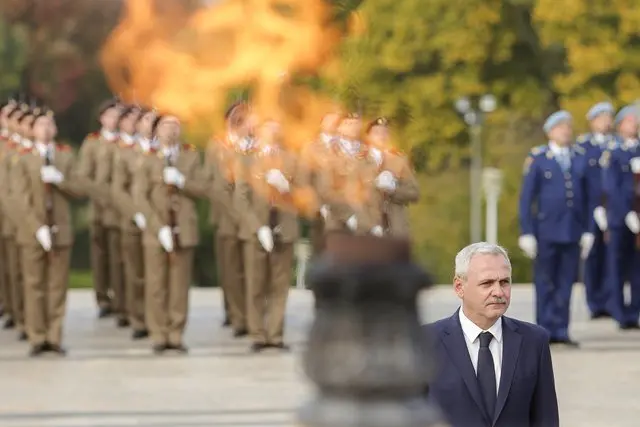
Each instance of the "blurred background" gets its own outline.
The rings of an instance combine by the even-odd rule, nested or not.
[[[496,168],[502,172],[502,189],[498,203],[497,240],[511,251],[515,282],[530,282],[530,265],[517,248],[518,229],[517,206],[524,157],[533,146],[547,143],[540,127],[548,114],[562,107],[574,115],[577,135],[587,131],[584,115],[595,102],[609,100],[619,108],[640,98],[640,8],[637,1],[625,0],[428,0],[337,0],[330,2],[337,20],[342,20],[351,30],[338,46],[343,66],[340,95],[346,104],[359,107],[371,119],[383,114],[392,120],[399,147],[409,154],[419,177],[423,197],[411,210],[414,245],[418,259],[442,282],[450,282],[451,261],[458,249],[476,238],[485,238],[485,200],[482,184],[482,168]],[[0,0],[0,96],[7,97],[21,90],[46,101],[57,113],[61,140],[78,148],[87,133],[98,130],[96,111],[100,102],[112,96],[100,63],[101,48],[122,17],[124,2],[120,0]],[[75,208],[76,242],[74,250],[72,287],[90,286],[86,205],[80,201]],[[195,281],[201,286],[215,286],[213,231],[207,223],[208,203],[201,203],[202,244],[198,249]],[[155,0],[159,9],[177,3],[186,10],[195,10],[216,0]],[[189,133],[186,141],[203,147],[207,136]]]

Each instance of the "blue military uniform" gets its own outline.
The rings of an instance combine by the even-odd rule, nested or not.
[[[608,287],[606,283],[606,245],[604,239],[604,231],[596,226],[594,230],[594,244],[585,262],[584,279],[587,303],[593,318],[609,317],[606,307],[608,299]],[[578,144],[584,149],[588,167],[586,176],[588,192],[587,213],[592,216],[595,208],[602,205],[602,172],[600,166],[600,159],[604,150],[610,143],[615,141],[615,136],[608,134],[599,134],[589,133],[578,138]],[[593,106],[586,115],[587,120],[591,121],[603,114],[613,115],[615,111],[610,102],[602,102]]]
[[[586,214],[588,201],[587,186],[587,160],[584,149],[576,144],[563,150],[552,142],[532,149],[525,162],[522,187],[519,204],[519,217],[522,236],[534,236],[537,243],[534,266],[534,281],[536,293],[536,322],[548,331],[552,342],[572,343],[569,338],[568,331],[572,288],[577,278],[580,259],[580,245],[591,224]],[[560,116],[551,116],[545,125],[545,130],[558,123],[558,119],[567,120],[568,113],[562,111]]]
[[[637,139],[623,141],[620,137],[617,142],[611,143],[602,155],[601,162],[603,170],[603,191],[607,204],[606,208],[609,231],[609,239],[607,251],[607,278],[610,296],[607,309],[623,329],[637,328],[640,315],[640,253],[636,244],[636,236],[630,229],[628,225],[628,215],[634,216],[634,203],[638,184],[631,167],[632,158],[640,158],[640,145]],[[631,297],[629,302],[625,303],[623,290],[626,280],[631,286]]]

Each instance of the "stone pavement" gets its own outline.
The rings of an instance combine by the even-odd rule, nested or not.
[[[13,332],[0,331],[0,427],[104,427],[127,426],[160,427],[262,427],[294,425],[294,411],[312,392],[299,367],[299,352],[303,349],[306,331],[312,320],[312,297],[307,291],[293,290],[288,308],[287,338],[294,348],[293,354],[268,353],[250,356],[247,341],[231,339],[229,331],[221,329],[221,297],[216,290],[194,289],[191,294],[191,315],[186,342],[192,350],[188,356],[151,356],[147,343],[133,343],[129,338],[129,332],[115,329],[113,320],[96,320],[91,292],[78,290],[70,293],[66,331],[66,343],[71,353],[64,360],[51,357],[35,360],[26,357],[26,344],[16,342]],[[577,287],[573,299],[573,336],[584,344],[580,350],[557,349],[553,355],[560,405],[562,425],[569,427],[637,427],[640,414],[640,332],[620,333],[611,321],[589,321],[581,287]],[[458,305],[449,287],[439,287],[425,294],[421,305],[425,320],[433,320],[450,314]],[[521,286],[514,289],[510,315],[525,320],[532,320],[532,291],[530,286]]]

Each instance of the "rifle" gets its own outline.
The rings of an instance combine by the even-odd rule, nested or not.
[[[45,217],[46,225],[49,227],[51,236],[51,247],[50,256],[53,256],[53,252],[55,247],[55,235],[57,231],[57,227],[55,223],[54,216],[53,187],[51,183],[44,183],[45,209]],[[53,151],[52,146],[47,146],[44,161],[45,166],[52,166],[52,159]]]
[[[169,199],[168,210],[168,224],[171,230],[174,243],[174,253],[179,247],[179,231],[177,217],[177,213],[179,202],[179,198],[178,189],[173,185],[167,185],[168,201]],[[174,158],[173,154],[165,155],[165,167],[174,167]],[[168,258],[172,259],[172,254],[170,253]]]

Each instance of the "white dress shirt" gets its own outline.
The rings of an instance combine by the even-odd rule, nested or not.
[[[484,332],[492,333],[493,337],[489,345],[493,360],[496,379],[496,393],[498,392],[500,383],[503,348],[502,322],[501,318],[492,326],[487,330],[483,330],[466,317],[461,307],[459,313],[459,317],[463,333],[469,354],[474,370],[477,376],[478,360],[480,345],[479,335]]]

